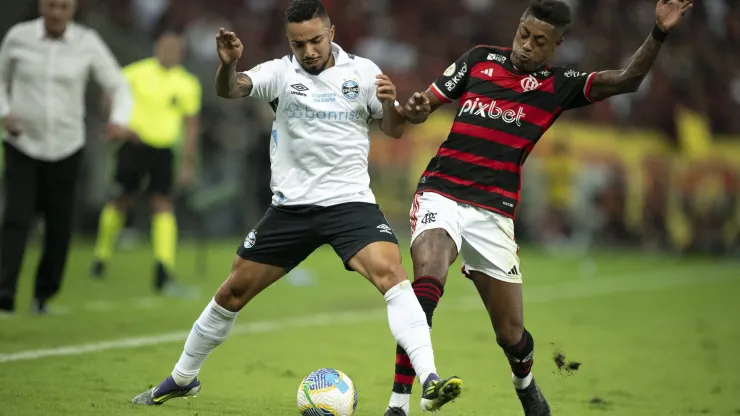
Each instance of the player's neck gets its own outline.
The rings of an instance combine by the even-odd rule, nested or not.
[[[334,54],[335,53],[332,53],[328,62],[327,63],[326,67],[323,69],[325,70],[335,66],[336,60]]]
[[[519,72],[524,73],[534,73],[539,71],[546,67],[547,63],[543,63],[535,69],[530,71],[526,70],[524,70],[518,67],[512,62],[511,64],[512,68]]]

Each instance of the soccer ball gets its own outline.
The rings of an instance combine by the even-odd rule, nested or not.
[[[358,402],[357,391],[351,379],[341,371],[329,368],[323,368],[313,372],[303,379],[298,389],[297,396],[297,405],[302,416],[351,416],[355,413]]]

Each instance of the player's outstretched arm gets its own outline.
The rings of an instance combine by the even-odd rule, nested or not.
[[[406,120],[413,124],[420,124],[426,121],[430,114],[440,107],[445,103],[436,96],[431,90],[428,89],[424,92],[418,92],[413,94],[409,99],[403,109]]]
[[[236,72],[236,63],[241,56],[243,51],[243,45],[233,32],[227,32],[222,27],[216,37],[217,47],[217,51],[221,62],[216,74],[215,87],[219,97],[233,99],[248,96],[252,88],[252,82],[248,75]]]
[[[653,31],[642,45],[629,61],[626,67],[620,70],[612,70],[599,72],[594,76],[589,96],[596,100],[602,100],[616,95],[635,92],[651,69],[657,57],[663,42],[669,31],[680,23],[684,14],[693,6],[693,0],[660,0],[656,7],[656,25]]]

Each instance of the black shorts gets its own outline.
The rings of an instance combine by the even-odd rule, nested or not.
[[[139,191],[144,179],[148,179],[148,192],[156,194],[169,195],[172,187],[173,179],[173,151],[169,148],[157,148],[139,143],[126,142],[118,149],[115,180],[123,189],[124,193],[131,193]]]
[[[344,264],[346,269],[352,271],[347,262],[370,243],[385,241],[398,244],[398,240],[384,215],[376,204],[364,203],[345,203],[327,207],[311,206],[270,206],[265,214],[238,249],[237,254],[244,259],[285,268],[289,271],[306,259],[311,253],[324,244],[331,245]]]

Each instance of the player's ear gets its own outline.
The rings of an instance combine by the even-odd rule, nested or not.
[[[564,37],[560,37],[556,42],[556,46],[560,46],[564,40]]]
[[[331,26],[329,29],[329,37],[330,41],[334,42],[335,31],[335,27],[336,26],[332,25]]]

